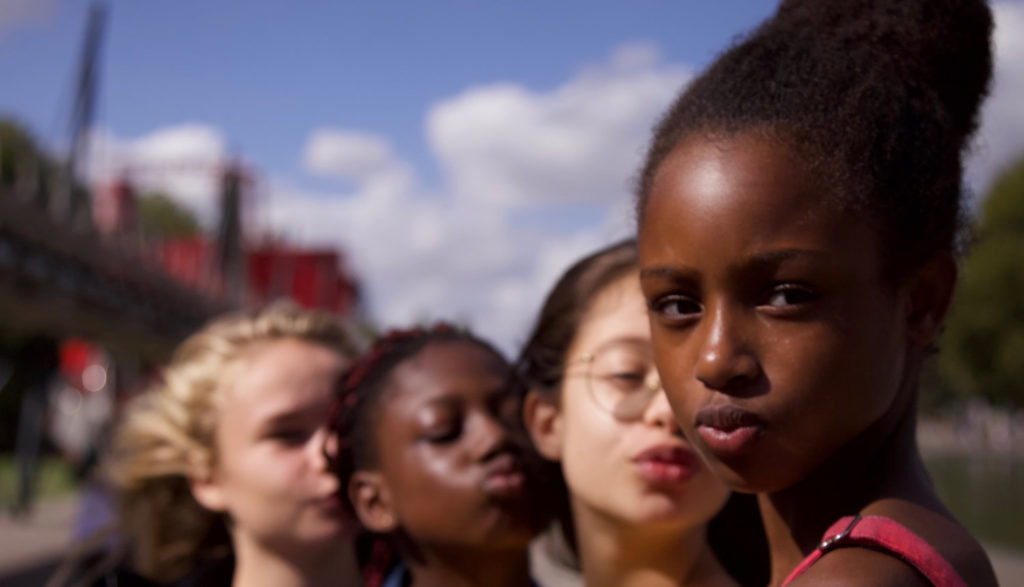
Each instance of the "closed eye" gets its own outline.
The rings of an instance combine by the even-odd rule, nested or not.
[[[277,443],[288,446],[293,446],[305,443],[311,435],[311,431],[304,429],[283,429],[281,430],[272,431],[266,435],[267,438]]]
[[[430,444],[449,444],[455,441],[461,436],[462,430],[462,425],[444,427],[427,431],[425,438]]]

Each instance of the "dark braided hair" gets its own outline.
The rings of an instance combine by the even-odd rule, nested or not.
[[[810,172],[821,177],[834,204],[871,222],[881,236],[885,276],[894,281],[938,252],[958,253],[962,215],[962,156],[977,125],[979,105],[988,91],[992,68],[990,10],[983,0],[784,0],[774,16],[724,53],[682,93],[658,123],[638,183],[638,216],[642,224],[645,205],[659,166],[678,144],[697,133],[711,138],[749,132],[781,142],[802,157]]]
[[[340,480],[341,499],[354,514],[355,509],[348,496],[348,485],[355,471],[376,467],[378,458],[374,436],[382,400],[393,372],[399,365],[418,354],[431,344],[458,342],[470,343],[488,352],[503,365],[508,363],[503,355],[491,344],[466,330],[441,322],[426,328],[397,329],[389,331],[376,340],[372,347],[351,364],[341,379],[328,422],[330,435],[337,444],[337,450],[327,455],[333,469]],[[358,539],[357,548],[362,565],[365,585],[380,585],[396,556],[385,538],[367,533]]]

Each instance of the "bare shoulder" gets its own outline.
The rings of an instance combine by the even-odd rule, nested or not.
[[[905,500],[891,499],[876,502],[863,511],[862,515],[877,515],[887,517],[901,524],[924,540],[941,556],[948,561],[967,584],[974,586],[996,586],[997,582],[992,566],[985,551],[969,532],[952,517],[945,514]]]

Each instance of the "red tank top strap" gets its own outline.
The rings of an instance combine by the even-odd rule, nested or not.
[[[781,585],[785,586],[802,574],[826,553],[836,548],[857,546],[870,548],[888,553],[901,559],[912,566],[936,587],[966,587],[966,584],[949,562],[945,559],[922,538],[894,520],[881,516],[847,516],[838,521],[825,532],[823,542],[795,568]]]

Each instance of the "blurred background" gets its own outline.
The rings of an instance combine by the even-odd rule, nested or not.
[[[62,0],[0,0],[0,508],[0,584],[37,580],[69,544],[101,521],[87,490],[110,423],[126,398],[140,391],[180,338],[217,312],[285,297],[355,319],[369,330],[441,317],[469,325],[511,354],[523,338],[544,292],[572,259],[633,231],[632,182],[656,117],[685,83],[731,41],[774,10],[769,0],[499,2],[484,0],[379,3],[311,1],[153,2]],[[976,235],[938,358],[931,367],[922,400],[921,443],[941,495],[995,557],[1001,578],[1024,583],[1024,237],[1024,12],[1024,1],[996,2],[996,78],[967,172]]]

